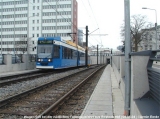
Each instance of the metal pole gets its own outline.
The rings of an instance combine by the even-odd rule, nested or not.
[[[86,54],[85,52],[86,56],[85,54],[86,63],[86,67],[88,67],[88,26],[86,26]]]
[[[15,3],[16,5],[15,0],[14,1],[14,56],[15,54]]]
[[[156,36],[156,51],[157,49],[157,39],[158,41],[157,32],[157,21],[155,24]]]
[[[29,6],[28,6],[28,17],[27,17],[27,49],[26,49],[27,50],[27,54],[29,54],[28,38],[29,39]],[[29,1],[28,1],[29,2]],[[28,4],[29,4],[29,3]]]
[[[57,36],[57,1],[59,0],[56,0],[56,38]]]
[[[152,9],[148,8],[146,9],[154,10],[155,12],[156,21],[155,25],[156,35],[156,45],[155,49],[157,50],[157,39],[158,41],[157,32],[157,13],[156,9]]]
[[[2,15],[3,17],[3,12],[2,11],[4,10],[1,10],[1,56],[2,54],[2,28],[3,18]],[[1,9],[3,9],[3,5],[2,3],[1,5]],[[3,0],[1,2],[3,3]]]
[[[154,10],[155,12],[156,21],[155,25],[156,35],[156,45],[155,49],[157,50],[157,43],[158,39],[157,34],[157,13],[156,9],[153,9],[144,7],[141,9],[145,9]]]
[[[130,54],[129,54],[131,51],[131,42],[130,27],[130,0],[124,0],[124,4],[125,10],[124,9],[125,15],[125,107],[124,114],[125,116],[129,116],[130,114],[130,100],[131,92],[130,94],[131,90],[131,72],[130,74],[131,70],[131,63]]]
[[[157,13],[156,9],[154,9],[155,11],[156,21],[155,25],[156,33],[156,51],[157,49],[157,44],[158,46],[157,42],[158,40],[157,33]]]
[[[111,53],[110,58],[111,56],[110,60],[111,58],[110,64],[111,62],[111,68],[112,66],[112,50],[111,48]]]
[[[97,46],[97,66],[98,64],[98,44]]]

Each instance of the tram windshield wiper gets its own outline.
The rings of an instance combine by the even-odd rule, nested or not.
[[[46,58],[52,55],[51,54],[51,53],[45,57]]]

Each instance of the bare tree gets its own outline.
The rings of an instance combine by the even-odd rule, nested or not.
[[[16,51],[22,52],[23,55],[27,50],[27,39],[24,37],[23,37],[18,40],[20,41],[16,41],[15,48],[18,50]],[[20,54],[21,54],[21,53],[20,52]]]
[[[31,38],[32,40],[32,38],[23,37],[18,40],[20,41],[16,41],[15,47],[18,49],[19,49],[20,53],[21,51],[23,55],[26,51],[28,54],[28,50],[31,48],[35,48],[34,44],[33,46],[32,43]]]
[[[140,15],[135,15],[131,16],[130,22],[130,26],[131,38],[132,46],[134,49],[136,53],[138,50],[138,45],[143,39],[141,37],[147,30],[148,32],[148,29],[151,24],[152,23],[147,22],[147,17],[145,16],[143,16],[139,14]],[[125,25],[122,25],[121,28],[121,33],[120,33],[124,40],[125,33],[124,26]],[[121,41],[124,42],[124,41],[125,40]]]

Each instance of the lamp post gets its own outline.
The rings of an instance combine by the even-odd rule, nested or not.
[[[141,9],[145,9],[154,10],[155,11],[156,23],[155,24],[156,36],[156,51],[157,49],[157,39],[158,41],[157,34],[157,13],[156,9],[153,9],[144,7]]]

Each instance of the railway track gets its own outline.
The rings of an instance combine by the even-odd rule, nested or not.
[[[56,106],[63,102],[62,100],[72,94],[76,89],[77,88],[85,83],[85,81],[82,81],[83,78],[89,74],[91,74],[93,73],[95,69],[93,68],[89,68],[91,69],[81,71],[81,73],[75,74],[75,73],[64,78],[61,78],[47,83],[42,85],[26,91],[20,94],[15,95],[8,98],[0,101],[0,107],[1,105],[0,114],[0,118],[6,119],[10,118],[14,118],[19,119],[17,118],[22,118],[25,116],[34,116],[38,115],[40,116],[44,115],[48,113],[47,111],[52,107]],[[56,102],[53,104],[51,103]],[[87,81],[87,78],[84,79],[86,79]]]
[[[77,68],[69,68],[67,69],[52,70],[45,70],[33,71],[28,73],[18,74],[6,76],[0,77],[0,87],[7,86],[5,85],[10,85],[14,83],[17,83],[23,81],[32,80],[36,78],[38,78],[44,76],[50,75],[63,72],[76,69]]]
[[[3,101],[3,100],[8,99],[8,101],[14,98],[15,98],[16,95],[22,94],[28,91],[28,90],[32,90],[32,89],[40,87],[42,84],[42,86],[51,82],[59,78],[64,77],[68,75],[76,72],[80,70],[83,70],[83,68],[79,69],[74,69],[74,70],[69,69],[69,70],[67,69],[63,71],[64,70],[60,70],[52,72],[45,72],[45,74],[38,75],[38,76],[37,78],[34,74],[33,78],[32,76],[29,76],[29,78],[27,78],[26,79],[27,75],[24,80],[22,77],[20,80],[20,82],[17,78],[15,82],[11,80],[15,80],[13,79],[9,79],[8,84],[6,81],[7,85],[3,86],[0,87],[0,106],[6,104]]]
[[[95,73],[97,74],[93,74],[86,83],[77,89],[77,91],[75,91],[73,95],[72,95],[66,99],[64,99],[63,104],[59,105],[58,106],[57,110],[55,109],[54,108],[49,111],[47,115],[44,115],[44,117],[49,117],[49,116],[53,118],[59,117],[59,118],[63,116],[67,118],[67,119],[71,119],[75,118],[78,119],[82,113],[88,101],[96,86],[103,72],[104,68],[100,69],[102,70],[97,70],[99,71]]]

